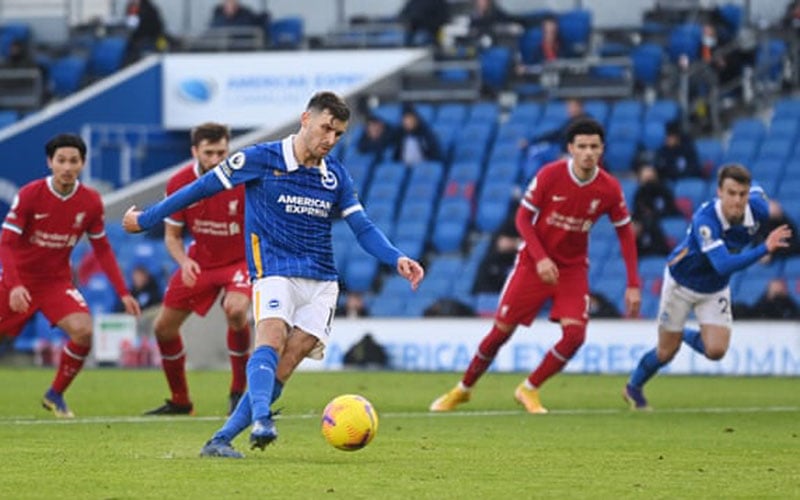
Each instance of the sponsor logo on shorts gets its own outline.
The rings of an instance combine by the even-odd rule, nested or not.
[[[268,307],[271,309],[276,309],[280,308],[281,305],[279,300],[277,299],[271,299],[268,303]]]

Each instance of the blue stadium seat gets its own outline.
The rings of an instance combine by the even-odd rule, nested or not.
[[[679,178],[674,185],[674,192],[676,197],[683,197],[687,198],[691,201],[693,210],[697,208],[700,204],[704,202],[709,194],[709,184],[706,180],[698,178]]]
[[[770,38],[760,43],[756,53],[756,67],[760,69],[760,74],[764,80],[777,83],[781,80],[783,69],[783,60],[788,51],[787,43],[783,40],[775,38]]]
[[[499,126],[495,140],[497,142],[512,142],[516,145],[520,140],[524,139],[526,140],[530,138],[533,127],[538,121],[538,116],[537,118],[529,120],[518,118],[517,121],[512,122],[510,117],[509,121]]]
[[[454,125],[461,125],[466,120],[468,109],[466,103],[451,102],[449,103],[441,104],[438,109],[436,119],[436,123],[448,123]]]
[[[270,25],[270,33],[271,43],[273,47],[283,49],[297,49],[302,46],[304,37],[304,21],[302,17],[296,16],[291,16],[273,20]]]
[[[405,317],[406,305],[407,299],[390,296],[379,296],[376,299],[371,305],[369,309],[370,315],[377,317]]]
[[[597,99],[591,99],[583,103],[583,109],[585,113],[589,115],[600,123],[604,125],[608,119],[609,111],[609,105],[605,101]]]
[[[540,64],[544,59],[541,47],[543,39],[542,29],[539,26],[527,28],[519,38],[518,47],[522,63],[530,65]]]
[[[794,97],[786,97],[778,100],[775,104],[773,110],[773,116],[772,118],[773,122],[778,120],[785,119],[800,120],[800,98]]]
[[[572,57],[585,55],[588,51],[590,38],[592,30],[592,13],[588,10],[575,9],[561,13],[557,17],[558,28],[560,47],[566,57]]]
[[[781,118],[772,120],[769,130],[768,139],[785,139],[793,141],[797,139],[800,128],[800,118]]]
[[[395,246],[405,253],[409,257],[416,260],[420,260],[423,256],[425,249],[427,239],[427,235],[415,235],[414,237],[403,239],[395,238],[394,240]]]
[[[712,138],[700,138],[695,141],[696,150],[704,171],[711,172],[715,170],[720,164],[724,155],[724,149],[720,140]]]
[[[414,108],[419,118],[427,124],[433,123],[436,115],[436,109],[433,104],[427,103],[414,103]]]
[[[783,266],[783,272],[784,276],[792,278],[800,278],[800,256],[794,256],[786,259]]]
[[[475,309],[479,316],[486,317],[493,316],[497,308],[500,296],[498,293],[481,293],[476,296]]]
[[[664,122],[653,120],[654,121],[645,120],[644,125],[644,129],[641,138],[641,144],[645,150],[652,151],[657,151],[664,143],[666,135],[666,130]]]
[[[795,146],[795,140],[793,139],[777,137],[779,138],[770,137],[763,141],[759,149],[758,159],[774,159],[782,162],[788,159],[791,155],[792,151]]]
[[[398,202],[400,196],[402,185],[386,181],[373,181],[370,186],[369,190],[365,199],[365,203],[368,207],[379,201],[383,201],[395,204]]]
[[[686,56],[691,63],[699,58],[702,34],[702,29],[700,25],[695,23],[688,23],[673,27],[669,35],[668,46],[668,53],[672,62],[677,63],[682,56]]]
[[[493,102],[482,101],[474,103],[469,107],[467,119],[469,123],[477,123],[479,122],[492,124],[496,124],[499,114],[499,108],[497,104]]]
[[[743,118],[735,121],[731,128],[731,142],[735,142],[741,139],[760,141],[767,135],[767,128],[765,124],[762,120],[753,118]]]
[[[634,48],[631,53],[634,79],[639,85],[652,87],[657,85],[660,80],[664,56],[663,50],[660,45],[645,43]]]
[[[662,99],[654,102],[646,109],[644,118],[645,122],[656,121],[663,123],[668,123],[678,119],[680,112],[678,103],[674,100],[670,99]]]
[[[3,22],[0,26],[0,59],[4,59],[8,57],[9,53],[9,48],[13,42],[18,41],[24,44],[28,43],[31,38],[31,29],[28,24],[20,22]]]
[[[471,208],[468,201],[461,198],[446,198],[441,202],[437,212],[431,240],[433,245],[436,250],[443,253],[456,251],[460,249],[466,235],[466,231],[471,215]]]
[[[504,88],[508,81],[513,60],[513,52],[507,47],[498,46],[492,47],[484,51],[479,55],[479,59],[483,84],[489,89],[494,91],[498,91]]]
[[[486,142],[477,142],[459,141],[461,140],[455,142],[452,157],[453,162],[459,162],[473,160],[483,161],[486,154],[487,144]]]
[[[443,123],[434,122],[432,126],[432,130],[439,142],[440,147],[446,159],[449,158],[452,150],[455,136],[458,131],[458,125],[449,122]]]
[[[615,102],[612,107],[609,119],[612,124],[618,120],[639,122],[642,117],[644,108],[640,100],[626,99]]]
[[[12,110],[0,110],[0,128],[3,128],[7,126],[11,125],[15,123],[19,120],[19,112]]]
[[[612,172],[631,172],[638,149],[638,141],[634,140],[620,140],[618,141],[609,141],[606,146],[603,164],[606,169]]]
[[[496,140],[487,159],[487,164],[504,163],[511,163],[518,164],[523,151],[520,149],[518,141],[506,140]]]
[[[731,139],[725,152],[722,163],[732,163],[730,162],[742,163],[746,165],[751,163],[755,158],[760,146],[760,140],[756,139],[743,139],[735,140]]]
[[[566,102],[562,100],[551,100],[546,103],[542,114],[538,123],[545,122],[555,123],[557,127],[569,119]]]
[[[398,102],[387,102],[389,103],[384,103],[372,109],[371,113],[392,126],[397,126],[400,124],[402,112],[402,105]]]
[[[479,161],[471,160],[454,163],[450,168],[447,179],[448,182],[465,183],[476,183],[480,179],[481,171],[481,166]]]
[[[441,162],[435,161],[424,161],[415,165],[411,170],[411,174],[409,182],[411,185],[422,183],[437,186],[441,183],[444,175],[444,166]]]
[[[638,266],[639,273],[642,279],[655,278],[662,277],[666,263],[666,259],[661,256],[647,256],[639,259]]]
[[[684,218],[671,216],[672,217],[666,217],[661,220],[661,227],[671,246],[674,246],[682,241],[686,234],[689,224]]]
[[[488,163],[484,182],[488,182],[492,180],[507,180],[511,182],[515,182],[518,180],[520,172],[519,164],[516,159],[511,159],[503,161],[497,161],[492,157]]]
[[[92,314],[111,313],[115,311],[117,303],[117,296],[108,278],[102,273],[97,273],[90,278],[86,285],[80,288],[81,293],[86,301]]]
[[[504,125],[514,124],[529,127],[536,123],[539,119],[542,112],[542,107],[539,103],[531,101],[523,101],[515,106],[510,112],[508,120]],[[515,137],[520,138],[527,136],[527,130],[520,135],[514,134]]]
[[[405,180],[408,170],[402,162],[393,162],[383,162],[374,167],[372,179],[372,183],[393,183],[402,186]]]
[[[779,184],[779,188],[776,196],[780,200],[787,200],[800,199],[800,178],[786,178]],[[798,214],[791,214],[796,217]]]
[[[126,37],[115,36],[98,39],[93,45],[90,53],[88,65],[89,72],[94,76],[99,77],[104,77],[112,74],[121,69],[123,65],[128,43]]]
[[[348,257],[344,274],[344,280],[347,291],[365,292],[369,291],[378,273],[378,261],[359,247],[355,247]]]
[[[50,67],[49,76],[48,74],[50,91],[57,97],[64,97],[78,91],[81,87],[87,72],[87,58],[79,56],[67,56],[56,60]]]

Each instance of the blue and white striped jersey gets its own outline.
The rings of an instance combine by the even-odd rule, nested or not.
[[[705,203],[693,214],[691,224],[683,241],[677,245],[668,258],[669,271],[676,282],[692,290],[703,293],[711,293],[722,289],[728,285],[731,273],[745,268],[758,260],[768,252],[763,243],[755,247],[748,248],[753,242],[760,225],[766,222],[768,215],[768,204],[762,188],[754,186],[750,189],[749,201],[741,224],[732,225],[723,216],[719,198]]]

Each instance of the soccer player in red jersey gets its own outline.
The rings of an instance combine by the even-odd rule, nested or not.
[[[193,410],[186,378],[186,359],[180,328],[192,312],[204,317],[223,290],[221,305],[227,320],[227,342],[232,372],[229,399],[229,412],[234,408],[246,388],[246,367],[249,356],[251,337],[248,316],[251,290],[244,250],[244,186],[238,186],[197,202],[165,219],[165,245],[179,266],[168,283],[162,307],[154,323],[155,333],[162,359],[162,365],[171,393],[165,404],[145,413],[149,415],[191,414]],[[177,171],[168,182],[166,191],[168,195],[191,183],[217,165],[228,156],[230,135],[227,126],[215,123],[204,123],[194,128],[191,133],[193,162]],[[185,252],[183,237],[185,229],[195,240]]]
[[[91,348],[93,323],[86,302],[73,283],[69,257],[77,242],[86,233],[101,266],[120,298],[127,313],[138,316],[141,308],[128,290],[105,233],[103,204],[98,193],[80,183],[78,178],[85,164],[86,145],[80,137],[64,133],[51,139],[45,146],[48,166],[53,174],[23,186],[17,194],[3,224],[0,239],[0,262],[2,266],[2,280],[0,284],[0,336],[16,336],[37,311],[41,311],[50,322],[64,330],[70,338],[64,347],[53,383],[43,397],[42,404],[58,417],[70,418],[74,416],[65,402],[63,394],[80,371]]]
[[[524,241],[518,252],[516,263],[504,285],[492,329],[483,340],[459,384],[431,404],[430,411],[448,411],[469,400],[471,388],[488,368],[500,348],[513,334],[519,324],[530,325],[546,301],[552,299],[551,320],[560,322],[563,336],[547,353],[538,367],[516,388],[515,397],[530,413],[547,413],[540,401],[538,390],[546,380],[559,372],[584,342],[588,315],[588,232],[601,215],[607,214],[616,229],[627,271],[625,302],[628,315],[637,316],[641,300],[637,268],[637,252],[629,215],[619,183],[614,177],[599,167],[604,144],[604,129],[596,121],[589,118],[573,121],[566,134],[569,157],[544,166],[530,182],[516,215],[516,226]]]

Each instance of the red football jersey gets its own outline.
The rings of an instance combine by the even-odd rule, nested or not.
[[[209,198],[205,198],[172,215],[165,220],[168,223],[186,227],[194,239],[187,254],[203,268],[212,268],[226,266],[245,259],[244,238],[243,232],[244,224],[244,186],[240,185],[232,189],[223,191]],[[182,168],[171,177],[167,185],[166,192],[169,195],[197,179],[200,175],[199,165],[193,163]]]
[[[608,214],[613,225],[620,226],[629,222],[630,218],[619,182],[610,173],[598,168],[592,178],[582,181],[575,176],[572,170],[571,160],[560,160],[544,166],[531,181],[521,203],[527,208],[535,212],[534,229],[548,257],[560,266],[588,265],[588,235],[591,228],[601,215]]]
[[[78,182],[73,192],[67,195],[61,195],[52,186],[52,177],[32,181],[20,189],[3,223],[3,229],[19,234],[21,242],[15,251],[14,256],[19,277],[22,282],[71,279],[71,271],[69,257],[76,244],[85,233],[90,238],[100,238],[105,236],[102,201],[98,193]]]

